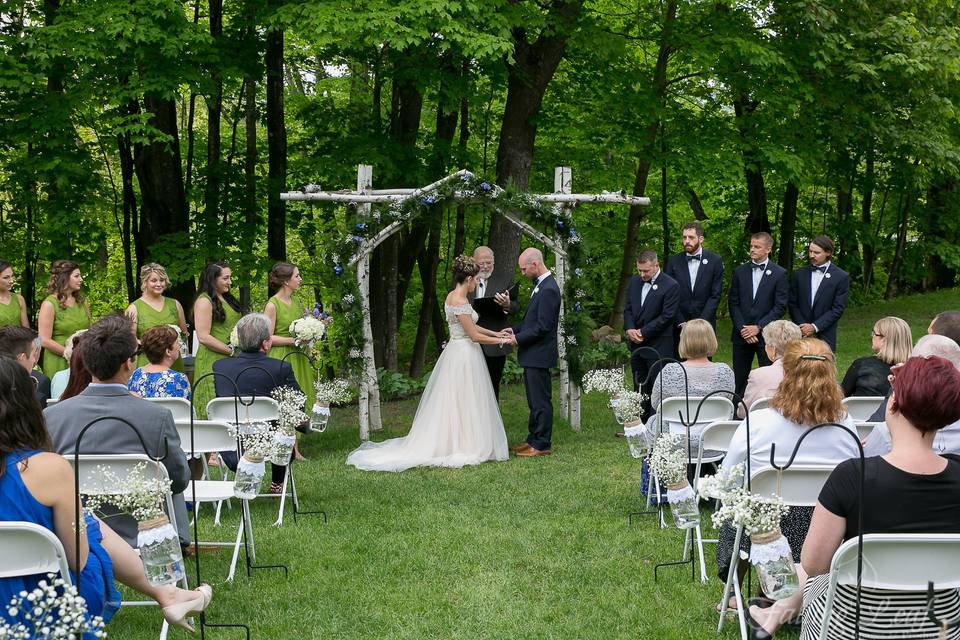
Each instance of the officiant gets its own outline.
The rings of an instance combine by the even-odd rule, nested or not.
[[[472,254],[479,268],[476,291],[467,297],[480,317],[476,323],[481,327],[494,331],[499,331],[511,325],[509,318],[519,310],[518,289],[507,274],[498,276],[494,275],[494,253],[488,246],[478,246]],[[481,345],[495,395],[499,402],[499,390],[507,355],[514,349],[509,345],[488,345]]]

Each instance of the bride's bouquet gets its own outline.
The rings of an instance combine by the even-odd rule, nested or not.
[[[296,346],[300,348],[313,360],[319,359],[320,353],[318,345],[325,334],[329,316],[321,312],[318,303],[312,310],[306,309],[302,317],[293,321],[289,327],[289,331],[294,337]]]

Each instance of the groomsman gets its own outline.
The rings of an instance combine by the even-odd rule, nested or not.
[[[814,238],[810,243],[808,249],[810,264],[793,272],[789,294],[789,311],[792,321],[799,326],[804,337],[814,336],[823,340],[836,352],[837,324],[845,309],[849,293],[849,278],[847,273],[832,263],[831,259],[834,251],[833,241],[824,234]]]
[[[507,275],[498,278],[493,275],[495,262],[493,251],[489,247],[481,246],[475,249],[473,256],[480,270],[477,276],[477,288],[473,293],[468,295],[468,301],[472,304],[474,299],[493,298],[499,306],[496,311],[488,311],[485,306],[478,310],[478,326],[495,331],[500,331],[510,326],[508,315],[519,312],[519,302],[505,293],[511,284]],[[487,367],[496,397],[499,401],[499,390],[507,355],[514,349],[511,345],[481,345]]]
[[[689,222],[683,226],[682,233],[683,252],[672,256],[667,263],[666,273],[680,285],[679,307],[676,319],[677,327],[675,339],[679,340],[679,333],[686,321],[694,319],[704,319],[716,328],[716,314],[721,298],[724,274],[724,267],[720,256],[703,248],[704,235],[702,227],[698,222]]]
[[[768,323],[781,318],[788,303],[788,284],[786,270],[768,258],[774,244],[772,237],[766,231],[751,235],[749,254],[752,260],[735,268],[732,279],[728,298],[729,310],[733,324],[732,337],[732,357],[737,395],[742,397],[755,355],[760,367],[772,364],[765,352],[762,330]]]
[[[674,331],[680,296],[680,288],[676,280],[660,270],[657,253],[652,250],[643,250],[637,257],[638,276],[633,276],[629,282],[624,312],[624,328],[632,354],[631,359],[634,387],[649,396],[660,367],[657,363],[659,358],[675,358],[674,341]],[[644,406],[644,419],[653,411],[649,399]],[[650,347],[656,351],[653,353],[642,347]]]

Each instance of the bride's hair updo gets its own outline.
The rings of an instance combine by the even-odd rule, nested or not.
[[[455,258],[453,264],[453,276],[455,284],[462,284],[468,277],[475,276],[479,273],[479,267],[476,262],[471,256],[461,255]]]

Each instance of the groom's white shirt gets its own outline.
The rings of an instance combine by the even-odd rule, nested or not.
[[[548,270],[540,275],[537,280],[533,291],[531,295],[536,294],[539,290],[539,286],[545,278],[553,274]]]

